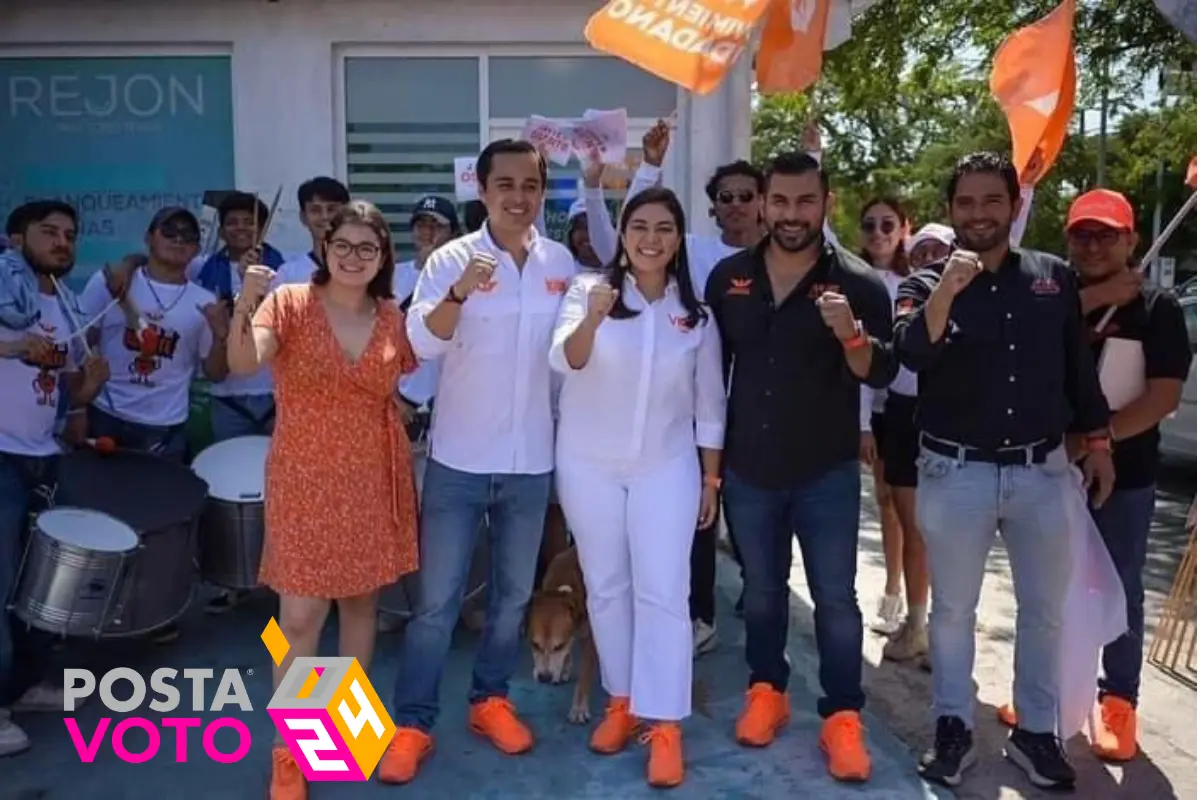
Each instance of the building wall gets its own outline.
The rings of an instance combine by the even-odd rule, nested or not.
[[[403,56],[485,53],[492,55],[590,55],[581,33],[588,15],[601,5],[595,0],[211,0],[166,3],[154,0],[6,0],[0,14],[0,58],[36,56],[62,57],[226,54],[231,57],[233,142],[237,188],[271,196],[282,184],[281,225],[275,235],[287,248],[304,248],[304,236],[295,222],[295,190],[302,179],[317,174],[347,175],[343,58],[356,55]],[[668,164],[668,182],[683,196],[695,231],[712,231],[702,184],[717,165],[749,154],[750,112],[749,60],[745,58],[723,88],[701,99],[677,91],[677,135]],[[493,119],[487,128],[481,123],[481,138],[489,138],[498,128]],[[580,112],[588,102],[588,88],[579,87]]]

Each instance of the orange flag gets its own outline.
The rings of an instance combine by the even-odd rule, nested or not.
[[[611,0],[590,18],[583,34],[593,48],[623,59],[649,72],[698,94],[707,94],[718,86],[747,45],[758,22],[771,0],[692,0],[688,2],[662,2],[626,0]]]
[[[803,91],[817,81],[821,72],[831,0],[772,0],[764,27],[756,67],[756,76],[759,92],[766,94]]]
[[[1033,186],[1050,170],[1061,151],[1073,116],[1076,91],[1076,71],[1073,31],[1076,0],[1066,0],[1044,18],[1011,34],[1001,45],[995,54],[990,81],[992,95],[1005,113],[1011,131],[1013,160],[1024,186]]]
[[[1197,159],[1195,155],[1189,164],[1185,181],[1188,186],[1193,189],[1197,189]]]

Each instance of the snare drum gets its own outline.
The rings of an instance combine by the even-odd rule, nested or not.
[[[206,485],[185,466],[149,454],[129,451],[104,454],[82,449],[61,458],[56,501],[64,505],[103,511],[136,530],[142,542],[127,579],[123,582],[111,616],[104,626],[101,638],[126,638],[151,633],[176,621],[190,605],[197,582],[196,528],[207,491]]]
[[[105,513],[77,508],[58,507],[37,514],[17,575],[11,610],[18,619],[39,630],[64,636],[99,636],[110,620],[139,546],[139,537],[133,528]]]
[[[200,570],[202,578],[218,586],[238,590],[250,590],[259,586],[258,576],[264,538],[264,501],[265,467],[271,439],[264,436],[246,436],[223,441],[207,448],[193,461],[192,470],[208,485],[208,498],[202,511],[199,533]]]

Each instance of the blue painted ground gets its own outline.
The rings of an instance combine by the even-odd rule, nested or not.
[[[241,763],[220,766],[202,758],[198,733],[191,735],[189,764],[173,761],[173,737],[166,733],[159,757],[138,766],[117,760],[106,742],[94,764],[80,764],[59,715],[25,715],[19,718],[35,747],[24,755],[0,760],[0,800],[186,800],[208,798],[257,800],[264,797],[273,729],[264,709],[270,695],[268,655],[257,637],[275,607],[265,599],[222,617],[209,617],[194,609],[185,619],[184,634],[174,645],[106,644],[101,651],[59,653],[68,666],[93,665],[97,671],[123,663],[148,675],[156,667],[238,668],[243,674],[256,713],[243,716],[254,737],[253,748]],[[811,640],[794,636],[789,652],[796,672],[792,685],[793,722],[769,750],[747,751],[732,740],[732,727],[743,700],[746,675],[741,655],[742,627],[732,612],[733,572],[723,565],[718,627],[723,646],[697,662],[697,674],[708,689],[707,716],[694,716],[685,726],[686,784],[666,796],[677,798],[781,798],[902,800],[935,797],[916,777],[911,753],[874,718],[867,719],[874,770],[872,781],[862,786],[842,786],[830,781],[817,742],[819,719],[815,712],[815,656]],[[509,800],[636,798],[663,796],[644,784],[644,752],[640,747],[607,759],[593,755],[586,748],[588,729],[566,723],[571,687],[545,687],[533,682],[526,664],[513,685],[512,698],[539,738],[534,752],[522,757],[504,757],[465,730],[465,688],[469,677],[474,636],[460,632],[443,685],[444,714],[435,732],[439,749],[415,782],[407,787],[386,787],[376,783],[319,783],[311,789],[312,800],[367,797]],[[381,636],[378,659],[370,675],[387,701],[396,667],[399,634]],[[78,712],[79,724],[87,737],[102,714],[99,702],[92,702]],[[219,749],[233,750],[233,735],[225,731],[216,738]],[[146,741],[136,731],[127,736],[130,750],[141,750]],[[335,639],[327,635],[324,652],[333,653]],[[594,713],[601,711],[598,693],[593,696]]]

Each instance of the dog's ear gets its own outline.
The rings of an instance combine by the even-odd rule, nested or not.
[[[557,587],[555,591],[560,594],[565,595],[569,595],[573,594],[574,590],[570,585],[565,584]]]
[[[564,600],[571,613],[573,619],[577,621],[581,618],[584,612],[580,596],[575,591],[572,586],[565,584],[556,588],[555,593]]]

